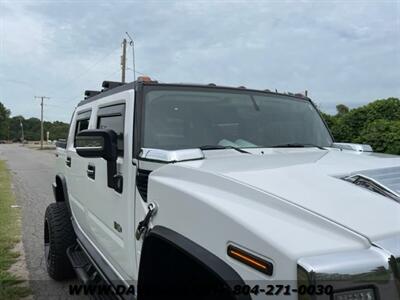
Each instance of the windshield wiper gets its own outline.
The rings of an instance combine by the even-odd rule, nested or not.
[[[314,147],[323,150],[328,150],[323,147],[318,145],[313,144],[309,144],[293,143],[287,143],[289,144],[285,144],[270,146],[272,148],[297,148]]]
[[[232,149],[238,151],[238,152],[243,153],[249,154],[251,153],[240,148],[232,146],[212,145],[205,145],[203,146],[199,146],[200,150],[215,150]]]

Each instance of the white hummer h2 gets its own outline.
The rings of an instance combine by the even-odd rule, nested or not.
[[[45,218],[45,248],[47,267],[50,276],[58,281],[76,275],[87,284],[106,283],[113,287],[114,297],[128,297],[117,293],[119,286],[131,287],[130,298],[147,299],[264,299],[268,297],[283,299],[400,299],[400,157],[376,153],[367,145],[334,143],[332,136],[311,100],[303,95],[209,85],[160,84],[145,77],[135,82],[126,84],[104,82],[102,92],[87,91],[87,98],[79,103],[73,115],[67,143],[58,149],[58,172],[53,185],[56,202],[48,206]]]

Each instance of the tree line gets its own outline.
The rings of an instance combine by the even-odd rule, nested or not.
[[[334,137],[335,141],[340,142],[363,143],[371,145],[375,152],[394,154],[400,155],[400,98],[393,98],[380,99],[358,108],[350,109],[346,106],[342,104],[336,106],[337,112],[335,115],[331,115],[323,113],[322,114],[328,125]]]
[[[336,142],[346,142],[370,144],[376,152],[395,154],[400,155],[400,98],[389,98],[376,100],[364,106],[352,109],[342,104],[336,106],[337,112],[334,116],[321,112],[322,115],[329,127]],[[11,113],[0,101],[0,140],[12,140],[16,141],[21,139],[21,123],[23,124],[25,140],[40,140],[40,120],[36,118],[32,118],[26,119],[21,116],[10,117]],[[56,121],[54,122],[44,122],[44,132],[50,131],[50,140],[64,139],[67,138],[69,126],[67,123]]]
[[[40,131],[41,125],[40,119],[36,118],[30,118],[26,119],[22,116],[15,116],[11,117],[11,111],[8,109],[0,102],[0,140],[21,141],[22,135],[22,127],[24,132],[24,139],[28,141],[36,141],[40,140]],[[49,139],[51,140],[66,139],[68,134],[69,124],[58,121],[52,122],[44,121],[43,128],[44,126],[44,137],[46,140],[46,133],[49,132]]]

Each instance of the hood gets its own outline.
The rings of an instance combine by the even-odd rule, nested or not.
[[[396,167],[400,167],[400,157],[391,155],[372,153],[361,153],[332,149],[327,151],[311,148],[294,149],[263,149],[251,150],[253,155],[236,153],[232,150],[226,151],[207,151],[205,160],[188,162],[184,164],[193,168],[199,168],[203,171],[211,172],[274,196],[284,201],[290,202],[309,211],[317,214],[373,241],[377,241],[400,234],[400,203],[394,199],[343,179],[355,174],[364,173],[376,174],[370,170],[385,170],[391,168],[399,171]],[[391,183],[400,183],[399,173],[392,173]],[[387,175],[391,173],[383,172]]]

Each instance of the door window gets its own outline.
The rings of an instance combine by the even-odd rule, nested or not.
[[[75,145],[76,135],[83,130],[84,130],[88,129],[89,125],[90,115],[91,115],[91,111],[87,111],[83,112],[79,112],[77,116],[77,119],[75,128],[74,143],[74,147]]]
[[[117,135],[117,147],[119,156],[123,156],[124,146],[124,122],[125,104],[116,105],[105,107],[100,108],[98,112],[98,116],[97,129],[111,129],[115,131]]]

